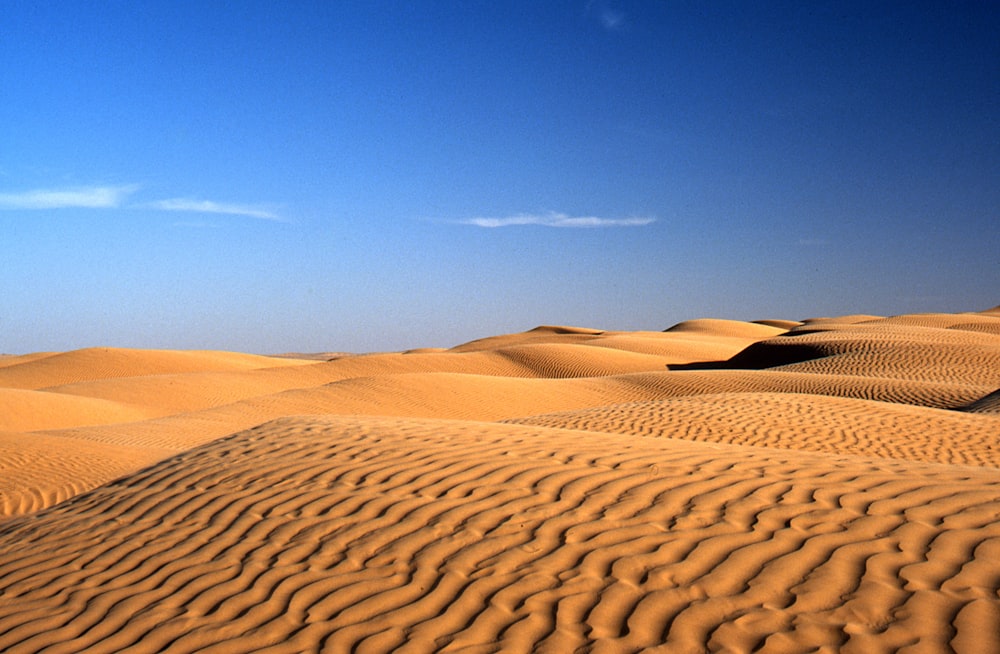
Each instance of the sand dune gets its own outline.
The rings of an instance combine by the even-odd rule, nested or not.
[[[13,388],[0,388],[0,430],[13,431],[32,431],[74,426],[97,425],[118,422],[128,422],[146,419],[163,413],[154,409],[107,400],[96,397],[81,397]]]
[[[787,393],[741,393],[704,395],[646,402],[618,404],[575,411],[533,416],[510,421],[515,423],[702,441],[871,457],[898,458],[910,461],[986,466],[1000,469],[1000,422],[978,415],[921,407],[898,405],[860,399],[824,397]]]
[[[38,358],[29,355],[22,360],[0,367],[0,387],[35,389],[88,380],[134,377],[157,374],[251,369],[255,368],[300,365],[309,362],[228,352],[204,352],[136,350],[113,348],[90,348],[70,352],[53,354]]]
[[[20,515],[38,511],[91,489],[107,480],[131,473],[143,466],[151,464],[172,454],[172,449],[163,449],[124,444],[101,443],[88,439],[77,439],[67,436],[53,436],[37,433],[0,432],[0,512],[4,516]]]
[[[962,408],[967,411],[983,413],[1000,413],[1000,389],[997,390]]]
[[[7,652],[359,652],[516,651],[669,652],[994,652],[1000,643],[1000,310],[979,313],[757,321],[691,320],[663,332],[618,332],[554,326],[482,339],[448,349],[314,358],[105,348],[0,358],[0,650]]]

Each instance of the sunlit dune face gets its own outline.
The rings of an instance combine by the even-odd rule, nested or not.
[[[7,651],[420,651],[724,650],[729,651],[991,651],[1000,648],[995,593],[984,581],[1000,576],[1000,402],[1000,315],[985,313],[758,321],[692,320],[663,331],[625,332],[554,326],[481,339],[452,348],[363,355],[269,357],[236,353],[103,348],[0,358],[0,649]]]

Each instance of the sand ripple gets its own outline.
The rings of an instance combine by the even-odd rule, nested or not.
[[[657,646],[673,651],[815,650],[881,651],[909,646],[915,651],[941,651],[956,643],[956,625],[970,623],[996,627],[1000,542],[1000,474],[992,470],[700,444],[480,423],[345,417],[283,419],[185,453],[27,519],[12,520],[0,532],[0,640],[9,652],[68,651],[306,651],[317,646],[334,651],[565,651],[584,646],[597,651],[628,651]],[[1000,646],[996,630],[977,634],[978,646]]]
[[[662,332],[613,332],[555,326],[482,339],[452,349],[296,359],[226,353],[95,349],[0,358],[0,651],[8,652],[682,652],[998,652],[1000,644],[1000,311],[980,313],[758,321],[693,320]]]

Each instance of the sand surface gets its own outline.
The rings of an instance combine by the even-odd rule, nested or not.
[[[807,320],[691,320],[661,332],[617,332],[554,326],[481,339],[452,348],[365,355],[259,355],[104,348],[0,357],[0,651],[9,652],[774,652],[1000,652],[1000,309],[976,313],[838,317]]]

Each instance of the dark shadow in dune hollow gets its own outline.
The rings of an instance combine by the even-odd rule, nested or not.
[[[827,356],[831,353],[818,346],[785,341],[790,335],[754,343],[727,360],[717,361],[694,362],[685,364],[668,364],[667,369],[671,371],[728,369],[759,370],[803,362]]]

